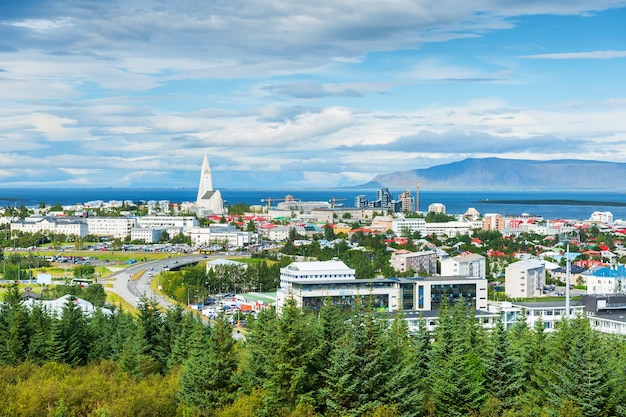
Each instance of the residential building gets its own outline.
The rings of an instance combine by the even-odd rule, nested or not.
[[[423,234],[426,235],[434,235],[438,237],[453,237],[459,235],[470,235],[474,230],[482,228],[482,223],[480,220],[476,221],[461,220],[459,221],[455,221],[439,223],[425,223]]]
[[[401,272],[413,271],[416,273],[423,272],[429,275],[435,275],[437,272],[437,253],[434,251],[428,251],[412,252],[403,250],[401,251],[397,251],[393,253],[390,260],[390,264],[396,271]]]
[[[545,284],[545,266],[543,262],[537,259],[530,259],[512,263],[505,268],[505,294],[511,298],[520,298],[537,297],[542,295],[543,288]]]
[[[623,264],[618,266],[613,267],[595,266],[580,275],[584,278],[587,289],[587,294],[621,294],[626,293],[626,268]]]
[[[413,213],[411,212],[415,212],[415,200],[412,195],[410,191],[406,191],[404,192],[399,194],[398,199],[400,203],[401,207],[400,211],[404,213],[408,212]]]
[[[505,220],[500,214],[496,214],[488,213],[483,216],[482,225],[483,225],[482,229],[486,231],[495,230],[501,230],[505,228]]]
[[[444,204],[440,203],[433,203],[428,206],[428,212],[445,214],[446,212],[446,207]]]
[[[486,260],[484,256],[477,254],[470,253],[468,254],[464,254],[449,258],[441,262],[441,275],[446,276],[461,276],[485,279],[486,277]]]

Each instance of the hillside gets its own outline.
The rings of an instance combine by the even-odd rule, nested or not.
[[[420,189],[437,190],[598,190],[626,190],[626,163],[620,163],[585,160],[553,160],[545,161],[490,158],[469,158],[462,161],[420,169],[378,175],[371,181],[361,186],[365,188],[373,188],[386,187],[394,189],[411,189],[418,181],[422,184]]]

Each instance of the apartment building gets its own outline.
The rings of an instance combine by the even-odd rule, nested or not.
[[[530,259],[512,263],[505,268],[505,294],[511,298],[520,298],[537,297],[542,295],[545,282],[545,266],[542,261],[535,259]]]
[[[463,254],[443,260],[441,261],[441,275],[446,276],[462,276],[485,279],[486,277],[486,260],[484,256],[477,254]]]
[[[437,272],[437,253],[434,251],[428,251],[412,252],[404,250],[400,251],[397,251],[393,253],[390,260],[390,264],[396,271],[401,272],[413,271],[417,273],[420,272],[424,272],[430,275],[435,275]]]

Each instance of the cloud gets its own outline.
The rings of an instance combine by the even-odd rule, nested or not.
[[[264,87],[263,89],[273,94],[280,95],[284,95],[296,98],[309,98],[332,97],[361,97],[362,94],[351,88],[344,88],[340,86],[327,85],[323,85],[319,83],[310,81],[301,82],[289,84],[273,85]]]
[[[548,59],[559,60],[564,59],[568,60],[575,59],[605,59],[622,58],[626,57],[626,51],[604,50],[606,51],[571,52],[567,53],[555,53],[539,54],[518,56],[518,58],[529,59]]]

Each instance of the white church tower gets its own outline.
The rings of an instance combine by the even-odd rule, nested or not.
[[[212,175],[210,166],[207,154],[205,153],[202,166],[196,204],[195,203],[196,213],[199,216],[205,216],[213,214],[224,214],[223,200],[219,190],[213,190]]]

